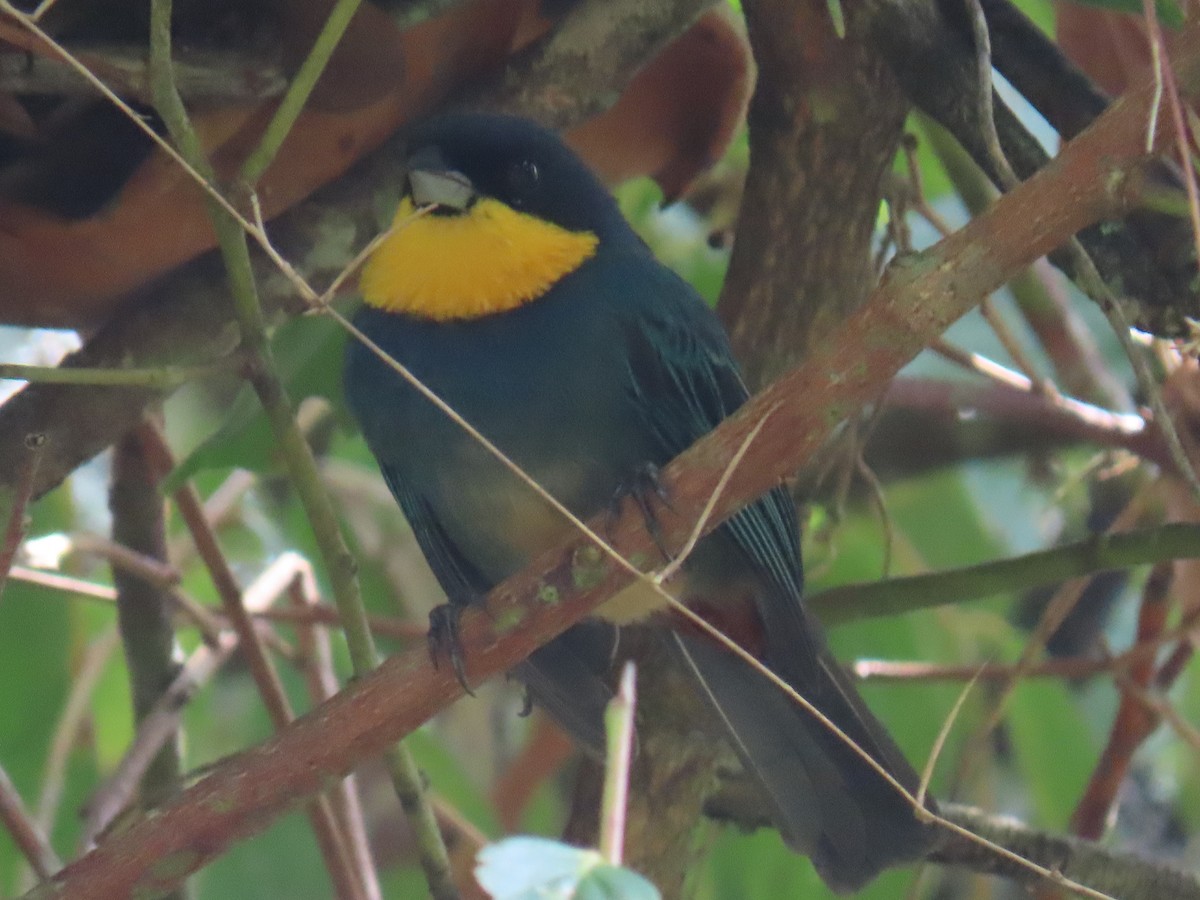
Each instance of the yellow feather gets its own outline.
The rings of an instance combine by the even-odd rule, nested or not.
[[[595,253],[598,240],[594,233],[571,231],[488,198],[480,198],[464,213],[448,216],[426,215],[398,228],[371,254],[360,277],[360,289],[366,304],[377,308],[440,321],[470,319],[511,310],[539,297]],[[410,197],[403,199],[396,214],[397,224],[415,211]]]

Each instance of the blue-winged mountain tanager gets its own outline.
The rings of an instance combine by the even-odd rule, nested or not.
[[[391,233],[369,258],[360,280],[364,304],[354,320],[363,332],[440,396],[571,511],[585,518],[600,512],[643,471],[671,460],[742,405],[748,394],[717,318],[690,286],[655,259],[594,175],[555,135],[525,120],[484,114],[456,114],[433,120],[410,134],[407,189],[396,220],[429,203],[437,208]],[[903,797],[846,744],[745,662],[691,629],[674,630],[661,598],[637,582],[599,608],[598,616],[618,625],[653,618],[658,622],[748,771],[759,780],[783,837],[837,890],[854,890],[889,866],[917,859],[930,849],[934,836]],[[351,410],[452,606],[462,608],[570,534],[572,526],[457,425],[359,342],[349,343],[344,383]],[[698,544],[669,591],[716,623],[739,623],[737,639],[841,728],[910,791],[919,779],[826,648],[821,629],[802,604],[802,571],[794,501],[781,486],[739,512]],[[587,653],[587,622],[533,654],[518,672],[538,701],[583,742],[597,745],[607,657]]]

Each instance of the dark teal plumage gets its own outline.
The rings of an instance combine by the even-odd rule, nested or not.
[[[595,515],[647,463],[664,465],[744,403],[747,394],[718,320],[688,285],[660,264],[630,229],[603,187],[554,136],[520,120],[465,114],[437,120],[415,133],[410,145],[417,152],[430,148],[488,195],[574,230],[591,230],[600,238],[599,252],[539,299],[510,312],[470,321],[434,322],[363,307],[355,323],[578,515]],[[886,866],[917,858],[932,840],[900,796],[838,739],[740,660],[695,636],[675,636],[674,645],[729,730],[734,747],[763,784],[785,838],[813,858],[824,878],[837,889],[855,889]],[[467,604],[525,565],[533,551],[504,517],[529,501],[528,489],[365,348],[352,342],[347,353],[346,394],[365,436],[451,603]],[[825,649],[820,630],[801,604],[803,582],[794,505],[784,489],[776,489],[738,514],[698,545],[685,570],[690,592],[717,603],[750,589],[762,628],[763,661],[831,718],[901,781],[914,789],[917,776]],[[599,746],[599,712],[608,694],[600,677],[608,659],[591,638],[605,626],[584,624],[530,658],[520,673],[538,699],[584,742]],[[513,175],[528,161],[536,165],[537,183]]]

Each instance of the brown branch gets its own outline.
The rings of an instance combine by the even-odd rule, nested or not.
[[[1108,741],[1072,816],[1071,831],[1078,836],[1095,840],[1100,838],[1108,828],[1109,814],[1132,763],[1134,753],[1157,727],[1159,717],[1129,692],[1124,692],[1111,727]],[[1153,641],[1166,627],[1170,605],[1167,601],[1172,581],[1172,564],[1160,563],[1154,567],[1144,587],[1137,629],[1137,641]],[[1151,657],[1137,661],[1124,674],[1124,679],[1143,690],[1149,687],[1155,676],[1155,660]]]
[[[284,728],[295,718],[279,676],[266,651],[255,624],[244,602],[243,593],[206,516],[203,504],[194,486],[188,481],[174,493],[173,498],[221,600],[223,609],[238,639],[238,648],[248,666],[272,725],[276,730]],[[336,895],[341,900],[366,900],[366,895],[328,796],[321,794],[309,801],[306,812]],[[141,439],[161,478],[175,466],[170,450],[158,429],[148,425],[141,428]]]
[[[1200,883],[1192,873],[1173,867],[1170,863],[1149,859],[1140,854],[1073,837],[1031,828],[1010,816],[996,815],[961,803],[941,802],[942,816],[954,824],[1003,847],[1017,855],[1120,900],[1200,900]],[[1032,887],[1046,883],[1036,874],[1018,864],[1015,859],[1002,857],[989,849],[957,834],[948,838],[931,855],[930,860],[983,874],[997,875]],[[764,805],[748,777],[729,782],[708,812],[715,818],[749,828],[768,826]]]
[[[1005,682],[1018,676],[1023,680],[1035,678],[1048,678],[1060,680],[1075,680],[1102,675],[1111,675],[1117,664],[1113,659],[1068,657],[1049,660],[1020,669],[1015,665],[988,663],[972,665],[968,664],[942,664],[914,661],[863,659],[857,660],[848,667],[855,677],[865,681],[886,681],[894,683],[924,683],[937,681],[980,682]]]
[[[27,434],[23,443],[27,452],[17,465],[15,481],[7,492],[0,486],[0,496],[8,495],[7,521],[0,539],[0,598],[2,598],[6,582],[25,533],[28,505],[34,492],[39,460],[45,439],[39,434]]]
[[[330,787],[326,795],[329,807],[337,824],[365,900],[381,900],[382,896],[375,865],[371,852],[363,810],[359,799],[356,775],[351,774]],[[334,668],[332,643],[328,631],[309,623],[301,623],[296,626],[299,659],[307,687],[311,706],[315,707],[333,697],[340,687]],[[308,564],[294,574],[287,593],[293,607],[302,612],[319,603],[316,578]]]
[[[1042,443],[1056,439],[1060,442],[1090,442],[1102,447],[1127,450],[1157,465],[1169,468],[1171,464],[1161,438],[1138,416],[1113,412],[1064,397],[1054,397],[996,383],[982,384],[902,377],[894,381],[887,395],[885,408],[925,413],[932,418],[949,422],[960,418],[964,410],[985,419],[995,419],[1001,428],[1015,428],[1032,439],[1040,436]],[[1019,443],[1009,449],[1031,449],[1031,444]]]
[[[179,53],[172,63],[181,95],[187,100],[211,103],[265,100],[283,94],[287,82],[280,62],[261,52],[214,50],[191,50]],[[55,55],[0,52],[0,93],[95,97],[95,89],[80,75]],[[94,47],[77,53],[78,57],[116,92],[128,98],[150,102],[150,90],[145,47]]]
[[[1085,840],[1035,830],[1009,817],[999,817],[959,804],[942,804],[943,815],[969,830],[1079,882],[1122,900],[1200,900],[1200,884],[1192,873],[1177,869],[1166,863]],[[1036,883],[1030,872],[976,844],[954,837],[932,855],[935,861],[968,867],[973,871],[998,875],[1026,884]]]
[[[340,628],[340,620],[336,609],[329,605],[317,602],[309,604],[302,608],[275,608],[255,614],[257,618],[278,622],[291,622],[300,625],[321,625]],[[423,640],[426,633],[426,625],[402,620],[395,617],[371,614],[367,618],[374,635],[406,643]]]
[[[85,840],[102,832],[126,804],[143,770],[155,753],[176,729],[184,708],[192,697],[232,656],[238,645],[237,635],[230,630],[219,632],[212,641],[197,647],[189,656],[176,677],[156,703],[155,708],[139,723],[134,739],[105,783],[94,792],[87,805],[83,833]],[[243,595],[246,608],[255,613],[263,612],[286,588],[290,574],[281,579],[278,572],[290,564],[289,554],[283,554],[258,576]]]
[[[663,472],[674,506],[661,514],[662,537],[673,547],[682,544],[745,437],[770,414],[716,506],[712,526],[804,464],[852,410],[871,400],[921,347],[1012,274],[1121,201],[1111,190],[1144,160],[1143,127],[1153,88],[1146,84],[1109,111],[1044,170],[999,200],[991,210],[940,244],[897,264],[869,302],[815,349],[806,363],[786,374]],[[148,820],[131,824],[29,897],[68,894],[77,900],[126,895],[138,889],[165,890],[239,840],[265,827],[272,819],[409,732],[463,694],[450,667],[435,668],[423,647],[394,658],[259,746],[227,759]],[[588,613],[631,577],[591,545],[577,541],[544,554],[488,595],[487,611],[469,610],[461,621],[467,676],[474,684],[505,671]],[[626,557],[654,552],[635,510],[629,509],[611,531],[615,548]],[[1181,71],[1181,83],[1195,87],[1200,80],[1200,40],[1191,41]],[[606,516],[594,524],[604,530]]]
[[[125,550],[112,555],[111,569],[116,593],[117,622],[129,676],[135,722],[143,721],[171,684],[180,669],[174,658],[173,606],[166,586],[159,579],[167,569],[164,508],[150,464],[135,430],[130,432],[119,441],[113,456],[109,506],[112,516],[112,544]],[[142,774],[138,788],[138,800],[147,807],[155,806],[178,791],[183,762],[179,733],[163,743]]]
[[[890,170],[908,108],[889,66],[865,35],[861,4],[846,4],[847,33],[844,39],[835,35],[825,1],[747,0],[744,6],[754,56],[761,72],[748,117],[752,164],[747,179],[736,230],[736,247],[718,308],[751,387],[760,387],[801,359],[866,298],[876,279],[870,253],[884,174]]]
[[[0,822],[39,878],[47,879],[61,867],[61,863],[45,835],[29,815],[15,787],[4,769],[0,766]]]
[[[1189,623],[1145,640],[1140,640],[1122,653],[1097,657],[1070,657],[1052,658],[1026,667],[1018,674],[1016,665],[994,663],[947,665],[913,661],[862,659],[852,664],[849,669],[858,679],[902,682],[949,681],[1006,681],[1019,675],[1023,678],[1051,678],[1070,681],[1101,675],[1114,676],[1145,662],[1152,662],[1164,645],[1173,641],[1179,641],[1186,645],[1193,624]]]
[[[109,603],[115,601],[115,591],[108,586],[52,572],[15,565],[9,573],[13,579],[27,583],[36,584],[49,590]],[[251,612],[254,618],[277,622],[308,623],[340,628],[340,619],[336,608],[330,605],[318,603],[302,609],[274,608]],[[368,616],[368,622],[375,635],[404,643],[422,640],[426,633],[425,625],[403,620],[396,617],[373,614]],[[185,595],[176,593],[176,602],[182,600],[191,607],[205,611],[203,620],[188,612],[184,604],[179,605],[180,611],[186,614],[188,622],[199,627],[206,642],[217,644],[216,637],[224,618],[219,611],[213,612]],[[276,652],[288,657],[295,655],[287,643],[274,632],[265,632],[264,637]]]

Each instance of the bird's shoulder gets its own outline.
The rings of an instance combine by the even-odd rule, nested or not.
[[[721,422],[746,400],[748,394],[726,335],[714,311],[687,282],[644,250],[633,248],[606,258],[597,280],[601,283],[598,292],[608,308],[624,356],[624,381],[629,400],[663,433],[659,436],[667,449],[677,454]]]

